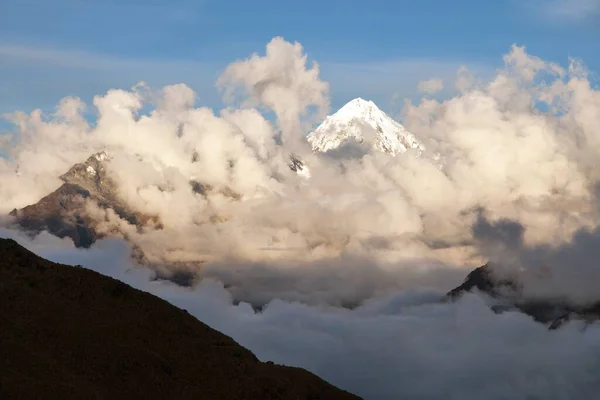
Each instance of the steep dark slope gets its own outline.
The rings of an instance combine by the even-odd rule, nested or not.
[[[493,296],[499,295],[502,289],[516,290],[516,286],[515,283],[507,280],[501,281],[494,279],[492,272],[493,267],[489,264],[477,268],[469,273],[462,284],[448,292],[447,296],[451,298],[459,297],[464,293],[469,292],[475,289]]]
[[[87,269],[56,264],[40,258],[11,240],[0,239],[0,399],[276,399],[357,399],[357,397],[338,389],[305,370],[260,362],[253,354],[228,337],[212,329],[185,312],[154,296]]]

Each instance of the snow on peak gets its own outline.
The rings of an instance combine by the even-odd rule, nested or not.
[[[103,151],[98,153],[93,156],[97,161],[104,161],[110,158],[107,152]]]
[[[407,131],[402,125],[395,121],[377,107],[372,101],[356,98],[346,104],[334,114],[327,117],[323,123],[314,131],[306,137],[314,150],[324,152],[338,148],[350,138],[361,144],[365,143],[382,152],[394,155],[403,153],[409,149],[414,149],[421,153],[425,150],[423,145],[418,141],[414,135]]]

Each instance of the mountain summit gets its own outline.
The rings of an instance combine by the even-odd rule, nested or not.
[[[316,130],[309,134],[307,138],[314,151],[325,152],[336,149],[346,144],[352,139],[360,144],[365,144],[382,152],[394,155],[403,153],[409,149],[415,149],[420,153],[425,150],[423,145],[418,141],[414,135],[407,131],[402,125],[395,121],[377,107],[372,101],[368,101],[361,98],[356,98],[345,105],[335,113],[327,118]]]
[[[77,247],[90,247],[99,236],[95,228],[96,222],[89,215],[87,206],[90,201],[103,209],[111,208],[121,218],[139,227],[151,221],[157,221],[153,217],[140,214],[119,197],[117,185],[110,177],[106,168],[110,158],[104,151],[91,156],[85,161],[74,165],[64,174],[59,178],[64,182],[58,189],[41,199],[38,203],[14,210],[10,213],[21,227],[32,234],[36,234],[45,230],[52,234],[62,238],[69,236]]]

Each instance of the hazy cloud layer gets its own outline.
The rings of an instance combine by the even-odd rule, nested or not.
[[[0,113],[38,108],[50,111],[58,99],[71,94],[76,94],[87,101],[110,88],[127,88],[142,80],[155,87],[183,81],[197,92],[203,105],[219,108],[223,105],[214,84],[218,76],[216,72],[226,67],[226,61],[208,60],[197,58],[174,60],[164,60],[152,58],[113,56],[108,54],[57,47],[51,44],[35,45],[14,42],[0,45],[0,66],[7,72],[0,77],[0,85],[3,89],[3,95],[0,99]],[[344,63],[329,61],[320,63],[321,75],[332,87],[332,104],[339,106],[354,97],[362,96],[374,100],[382,109],[398,111],[402,104],[392,100],[393,96],[401,95],[400,102],[404,97],[416,94],[418,82],[436,75],[450,79],[463,61],[409,58],[377,62],[359,61]],[[493,66],[485,64],[470,65],[470,67],[487,76],[493,73]]]
[[[130,263],[128,245],[116,240],[104,240],[88,251],[75,249],[66,241],[43,235],[31,242],[14,232],[2,231],[0,236],[17,237],[19,241],[40,255],[59,262],[84,265],[161,297],[180,307],[254,351],[262,359],[308,368],[334,384],[370,399],[531,399],[593,398],[600,384],[600,363],[595,355],[600,349],[600,326],[591,326],[584,330],[582,324],[572,323],[557,331],[549,332],[546,327],[519,313],[494,314],[480,297],[472,294],[455,303],[438,303],[439,293],[419,290],[399,290],[395,294],[375,299],[352,311],[345,309],[274,300],[258,314],[246,302],[233,306],[231,296],[217,280],[206,280],[193,290],[187,290],[165,282],[151,281],[148,271]]]
[[[438,79],[432,78],[434,79],[430,79],[423,81],[421,81],[418,86],[419,91],[423,93],[432,94],[440,91],[444,88],[444,84],[442,79]]]
[[[535,5],[541,9],[544,16],[555,21],[570,22],[580,22],[589,18],[596,18],[600,16],[600,0],[536,0]]]

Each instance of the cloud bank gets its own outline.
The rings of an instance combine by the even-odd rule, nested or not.
[[[63,98],[53,115],[16,112],[10,117],[16,128],[12,140],[2,142],[9,159],[0,159],[0,213],[32,204],[61,185],[58,176],[96,152],[107,151],[112,159],[106,165],[122,200],[141,213],[157,216],[162,229],[134,227],[111,211],[87,204],[102,231],[115,238],[101,241],[87,252],[43,233],[33,240],[19,235],[19,240],[40,254],[57,261],[81,264],[127,281],[190,310],[197,317],[238,340],[264,359],[305,367],[333,383],[370,399],[413,398],[586,398],[600,387],[596,354],[600,338],[596,325],[583,330],[577,321],[554,333],[520,313],[493,314],[484,298],[472,294],[453,304],[438,303],[441,295],[459,283],[469,269],[490,259],[506,265],[511,273],[550,265],[551,280],[525,278],[527,296],[558,296],[578,302],[600,301],[600,295],[590,283],[597,277],[598,173],[600,93],[594,88],[582,63],[572,60],[566,68],[530,55],[516,45],[504,57],[504,67],[484,83],[461,67],[454,83],[461,93],[446,100],[425,99],[404,106],[402,123],[425,144],[426,154],[407,153],[394,157],[372,150],[343,158],[311,153],[304,136],[329,109],[329,91],[316,64],[308,65],[303,46],[275,37],[264,52],[233,62],[217,82],[230,106],[218,112],[197,105],[197,95],[183,83],[156,90],[142,83],[129,90],[114,89],[93,99],[98,121],[92,124],[81,115],[87,106],[78,98]],[[202,280],[193,288],[182,288],[152,278],[177,271],[195,274]],[[288,168],[290,152],[309,165],[312,177],[306,180]],[[142,251],[151,271],[134,264],[129,255],[133,248]],[[192,180],[212,189],[201,193],[193,189]]]
[[[81,264],[163,298],[180,307],[249,348],[261,359],[307,368],[332,383],[369,399],[520,399],[531,398],[548,399],[591,398],[598,391],[600,364],[595,354],[600,350],[600,327],[594,325],[584,329],[580,323],[570,323],[560,330],[549,332],[546,327],[519,313],[494,314],[482,298],[473,293],[455,303],[438,303],[438,293],[413,289],[400,291],[392,295],[373,299],[354,310],[275,300],[259,312],[255,312],[247,302],[234,305],[231,295],[218,280],[207,279],[193,289],[184,289],[163,281],[155,281],[148,270],[132,264],[128,254],[131,248],[124,242],[113,239],[103,240],[90,250],[75,249],[70,242],[41,234],[33,242],[15,232],[1,231],[0,236],[15,238],[37,253],[54,261]]]

